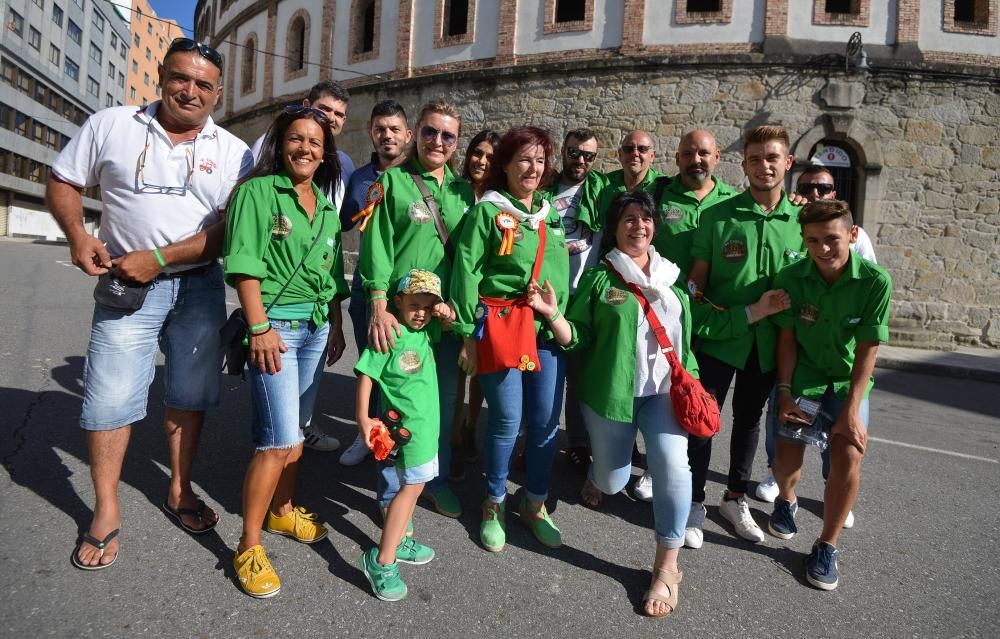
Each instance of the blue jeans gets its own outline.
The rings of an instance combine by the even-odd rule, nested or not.
[[[624,488],[631,475],[633,446],[638,432],[642,432],[646,447],[648,471],[652,479],[655,538],[657,543],[669,548],[680,548],[684,542],[684,532],[691,504],[692,475],[687,453],[688,435],[678,424],[668,394],[634,398],[633,421],[628,423],[609,420],[597,414],[587,404],[582,404],[582,412],[589,432],[593,459],[589,472],[589,479],[605,494],[616,494]]]
[[[216,407],[220,397],[220,374],[222,354],[219,331],[226,319],[224,282],[220,265],[212,265],[188,275],[162,275],[154,280],[140,309],[130,313],[95,304],[84,372],[84,397],[80,422],[85,430],[113,430],[140,421],[146,416],[149,387],[155,375],[157,350],[165,354],[165,406],[194,412]]]
[[[448,470],[450,466],[451,450],[450,440],[452,428],[455,404],[457,399],[458,359],[461,343],[457,337],[450,333],[445,333],[437,344],[433,347],[437,372],[440,413],[440,427],[438,457],[439,474],[425,485],[426,491],[435,492],[447,488]],[[384,464],[376,463],[377,473],[377,495],[380,507],[386,508],[398,492],[400,484],[397,469]]]
[[[329,322],[318,328],[308,320],[289,321],[281,320],[271,320],[272,330],[276,330],[289,350],[281,355],[281,370],[275,374],[261,373],[257,367],[251,365],[249,369],[252,403],[252,438],[256,450],[293,448],[301,443],[304,438],[301,430],[311,418],[324,366],[329,330]]]
[[[769,469],[772,467],[775,453],[775,445],[774,441],[779,422],[777,416],[778,406],[775,389],[771,390],[766,411],[765,440],[765,448],[767,456],[767,465]],[[830,415],[835,421],[839,415],[843,405],[843,400],[838,399],[830,386],[822,398],[821,409]],[[825,482],[828,478],[830,470],[830,460],[829,447],[821,452],[822,468],[822,476]],[[867,428],[869,417],[869,399],[864,399],[861,404],[860,409],[862,420]]]
[[[561,409],[564,378],[564,355],[552,342],[538,344],[538,359],[541,369],[532,373],[510,369],[480,376],[480,383],[489,408],[484,447],[487,488],[487,500],[501,504],[506,497],[510,461],[523,417],[526,425],[525,449],[527,470],[525,496],[531,501],[542,502],[547,498],[556,448],[556,437]]]

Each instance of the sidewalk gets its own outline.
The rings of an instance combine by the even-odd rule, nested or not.
[[[972,379],[1000,384],[1000,350],[979,348],[961,347],[954,351],[946,352],[882,345],[878,351],[876,367],[916,372],[946,377]]]

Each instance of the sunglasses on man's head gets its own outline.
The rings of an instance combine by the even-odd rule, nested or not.
[[[426,142],[434,142],[440,137],[442,145],[446,147],[452,147],[457,143],[458,135],[447,131],[443,131],[425,124],[421,129],[420,134],[422,139]]]
[[[289,104],[284,108],[285,113],[292,114],[311,114],[315,116],[323,122],[327,123],[329,119],[326,113],[319,109],[305,106],[301,104]]]
[[[834,189],[834,185],[822,183],[799,183],[796,189],[798,194],[805,196],[810,194],[814,190],[821,196],[825,196],[831,193]]]
[[[175,38],[168,48],[167,55],[173,52],[179,51],[184,52],[196,50],[199,54],[217,67],[221,72],[223,60],[221,55],[213,48],[189,38]]]
[[[565,150],[567,156],[571,159],[576,160],[582,157],[585,162],[589,163],[594,161],[598,154],[595,152],[584,151],[578,148],[568,147]]]
[[[627,154],[630,154],[637,151],[641,154],[645,154],[652,150],[652,146],[647,145],[629,144],[623,144],[620,148],[621,151]]]

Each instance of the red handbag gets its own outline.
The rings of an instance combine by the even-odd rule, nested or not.
[[[609,261],[605,260],[607,266],[629,289],[635,296],[643,310],[655,337],[670,366],[671,381],[670,396],[676,419],[682,428],[691,435],[700,438],[710,438],[720,431],[721,425],[721,417],[718,403],[715,397],[705,390],[701,383],[687,372],[673,348],[666,331],[647,299],[638,286],[625,280]]]
[[[541,369],[537,353],[537,339],[534,323],[535,319],[534,310],[527,305],[525,296],[509,300],[498,298],[480,297],[480,312],[485,312],[483,335],[477,343],[477,374],[486,374],[514,368],[524,372],[536,372]],[[532,272],[531,279],[538,280],[546,243],[546,226],[543,221],[539,227],[539,244]]]

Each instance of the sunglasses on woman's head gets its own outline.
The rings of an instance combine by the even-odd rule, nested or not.
[[[184,52],[196,50],[200,55],[221,70],[223,61],[221,54],[213,48],[189,38],[175,38],[168,48],[167,55],[173,52],[179,51]]]
[[[321,110],[312,107],[308,107],[301,104],[290,104],[285,107],[284,112],[290,114],[304,114],[302,113],[312,114],[325,123],[329,121],[327,114]]]
[[[797,193],[804,196],[810,194],[815,189],[820,196],[825,196],[831,193],[834,189],[834,185],[822,183],[800,183],[796,189]]]
[[[435,142],[440,135],[441,143],[446,147],[453,147],[457,142],[458,137],[453,133],[447,131],[443,131],[428,125],[426,125],[421,128],[420,133],[422,139],[426,142]]]

